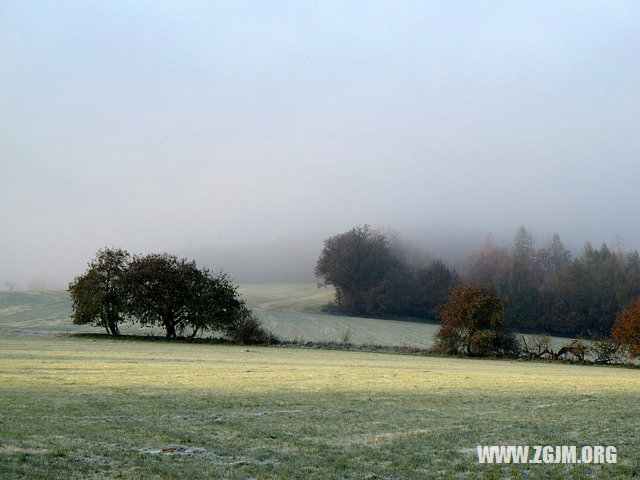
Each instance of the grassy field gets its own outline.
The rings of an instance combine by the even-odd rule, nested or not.
[[[282,338],[310,341],[340,341],[347,330],[352,342],[359,344],[371,344],[393,346],[408,346],[425,348],[431,346],[433,337],[438,328],[437,324],[410,320],[392,320],[331,315],[322,312],[322,308],[333,301],[334,290],[330,288],[322,288],[309,284],[276,284],[272,285],[241,285],[240,291],[250,307],[254,309],[267,327]]]
[[[63,336],[3,336],[0,340],[0,478],[178,478],[265,479],[286,478],[343,479],[506,478],[631,478],[640,474],[640,372],[636,370],[535,363],[476,360],[271,347],[267,348],[122,340],[100,340]],[[618,465],[479,465],[472,453],[478,444],[616,445],[620,454]]]
[[[352,343],[429,348],[438,328],[437,324],[412,320],[391,320],[322,314],[322,308],[333,300],[333,289],[319,289],[313,284],[240,285],[240,291],[249,306],[256,312],[267,328],[283,339],[320,342],[325,341],[340,341],[348,329]],[[0,292],[0,333],[5,332],[14,335],[32,335],[71,332],[85,333],[101,331],[94,327],[72,325],[69,319],[71,312],[71,303],[67,292],[30,293],[24,292]],[[162,335],[161,329],[152,330],[134,325],[125,325],[121,330],[126,334],[147,335],[151,333]],[[559,346],[567,342],[565,338],[554,338],[553,345]]]
[[[320,289],[310,284],[275,284],[271,285],[242,285],[239,292],[268,328],[284,339],[303,339],[307,341],[338,341],[348,328],[353,343],[423,347],[429,347],[438,326],[430,323],[411,321],[398,321],[322,314],[320,309],[333,300],[333,291],[329,289]],[[40,334],[70,332],[100,332],[96,328],[72,325],[69,319],[71,312],[71,303],[67,292],[28,293],[24,292],[0,292],[0,330],[14,334]],[[151,330],[129,324],[122,329],[123,333],[147,335]],[[155,334],[161,334],[161,330],[156,330]]]
[[[66,293],[0,293],[0,478],[165,479],[377,479],[484,478],[489,479],[640,478],[640,370],[512,361],[478,360],[277,347],[249,347],[71,336],[69,332],[101,331],[69,324],[70,303]],[[318,313],[333,293],[310,286],[246,286],[241,289],[249,305],[282,337],[335,341],[348,326],[355,340],[371,343],[429,345],[435,327],[429,324],[333,316]],[[484,444],[561,445],[615,445],[618,449],[618,465],[478,465],[475,446]],[[129,326],[126,333],[143,333],[136,326]]]

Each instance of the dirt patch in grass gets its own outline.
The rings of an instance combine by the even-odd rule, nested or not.
[[[210,456],[214,454],[202,448],[194,447],[190,447],[185,445],[175,444],[171,444],[159,449],[141,449],[141,452],[151,454],[177,455],[186,456],[184,455],[201,457],[206,456]]]
[[[171,444],[158,449],[141,449],[140,452],[155,455],[165,455],[170,456],[177,455],[181,456],[208,457],[212,458],[214,464],[224,466],[249,465],[262,465],[277,464],[278,462],[269,459],[265,460],[252,459],[241,457],[237,458],[225,457],[218,455],[203,448],[195,447],[179,444]]]
[[[39,455],[43,455],[49,452],[48,450],[44,449],[29,448],[25,448],[9,445],[0,445],[0,454],[5,455],[18,455],[22,454]]]
[[[378,445],[397,440],[420,435],[431,433],[431,431],[427,429],[417,429],[412,430],[393,432],[385,432],[377,434],[372,434],[358,435],[347,438],[342,438],[331,444],[342,446],[365,445]],[[324,443],[319,439],[306,438],[306,440],[309,440],[320,443]]]

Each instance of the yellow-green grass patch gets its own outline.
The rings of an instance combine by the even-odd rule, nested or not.
[[[0,339],[0,478],[368,478],[630,478],[639,472],[640,448],[640,371],[606,367],[447,358],[285,348],[165,343],[60,337],[7,337]],[[618,465],[523,465],[478,465],[473,451],[480,444],[565,445],[616,445],[620,451]]]

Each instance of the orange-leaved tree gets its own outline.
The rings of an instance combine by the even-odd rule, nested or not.
[[[634,303],[627,305],[617,316],[612,333],[613,339],[619,346],[624,347],[632,358],[640,357],[640,298]]]
[[[518,352],[517,342],[511,333],[505,330],[502,325],[505,309],[505,300],[496,293],[495,289],[487,285],[461,285],[452,291],[449,301],[442,313],[442,325],[436,336],[436,347],[440,352],[453,354],[462,353],[469,355],[480,355],[515,356]]]

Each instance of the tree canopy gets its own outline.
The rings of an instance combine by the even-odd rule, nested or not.
[[[640,256],[637,251],[623,252],[619,247],[612,249],[605,244],[595,249],[588,241],[580,254],[574,257],[556,233],[543,248],[536,249],[533,235],[522,226],[516,231],[511,248],[498,246],[490,235],[482,247],[458,263],[456,271],[439,259],[424,263],[426,255],[412,255],[416,259],[420,257],[420,263],[413,262],[397,248],[393,248],[394,238],[364,225],[326,239],[314,271],[324,285],[334,285],[336,292],[336,307],[339,312],[356,315],[391,316],[396,315],[417,316],[436,320],[452,289],[462,281],[471,285],[489,285],[506,301],[504,324],[510,329],[561,335],[610,335],[617,315],[625,305],[640,297]]]
[[[479,250],[468,257],[462,266],[461,276],[470,284],[489,284],[508,300],[505,322],[510,328],[564,335],[571,334],[587,335],[590,331],[605,335],[610,335],[617,313],[627,304],[640,296],[640,257],[637,252],[612,251],[605,243],[597,249],[587,242],[580,255],[574,258],[556,233],[546,246],[538,250],[533,247],[533,236],[521,227],[515,235],[513,249],[497,247],[493,242],[488,242]]]
[[[508,332],[503,329],[503,320],[505,309],[505,300],[499,296],[493,288],[487,285],[461,285],[452,292],[448,303],[442,313],[442,325],[436,336],[436,344],[443,351],[447,353],[464,353],[468,355],[500,355],[515,346],[515,341]]]
[[[428,318],[439,318],[442,308],[447,302],[452,289],[456,287],[460,282],[459,276],[455,270],[450,270],[442,260],[435,260],[430,263],[418,269],[416,273],[416,287],[414,305],[415,310],[417,314],[426,316]]]
[[[626,349],[632,358],[640,357],[640,298],[636,301],[628,305],[618,314],[612,334],[616,343]]]
[[[386,236],[376,232],[367,225],[363,225],[326,239],[315,269],[316,276],[322,279],[324,285],[334,285],[336,292],[336,303],[340,311],[351,314],[390,315],[401,309],[409,283],[408,271],[402,261],[392,253]]]
[[[130,262],[126,280],[126,286],[130,296],[129,311],[142,325],[163,326],[167,337],[175,337],[191,326],[193,336],[200,330],[222,330],[225,323],[233,323],[240,314],[244,304],[226,275],[212,276],[207,269],[198,269],[194,261],[188,261],[169,254],[152,254],[144,256],[137,256]]]
[[[228,275],[221,272],[215,276],[207,268],[198,268],[194,262],[165,253],[131,257],[127,252],[117,249],[107,249],[99,251],[86,272],[68,286],[73,303],[73,323],[78,324],[91,324],[104,327],[110,335],[119,335],[118,325],[128,318],[144,326],[164,328],[166,337],[173,338],[187,333],[193,338],[200,332],[221,332],[237,343],[276,342],[276,338],[262,328],[260,322],[246,306]]]
[[[130,257],[126,251],[119,249],[103,249],[98,251],[96,256],[85,273],[77,277],[70,284],[68,289],[71,296],[73,312],[72,319],[74,324],[91,324],[105,328],[108,333],[115,336],[119,334],[119,324],[123,322],[127,312],[127,296],[124,284],[128,261]]]

